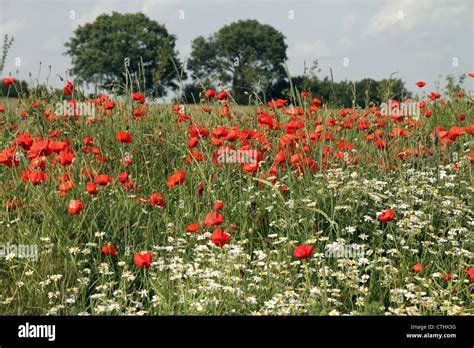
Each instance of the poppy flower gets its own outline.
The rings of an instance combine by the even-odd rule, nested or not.
[[[414,272],[419,273],[422,271],[423,271],[424,267],[422,264],[418,263],[416,264],[412,267],[412,268]]]
[[[222,229],[218,228],[216,229],[215,229],[211,237],[212,243],[219,247],[223,247],[224,245],[228,243],[228,242],[231,237],[230,235],[222,231]]]
[[[382,222],[387,222],[391,221],[395,218],[395,214],[393,210],[389,209],[388,209],[382,213],[383,214],[378,215],[378,220]]]
[[[66,95],[70,95],[74,92],[75,88],[72,82],[68,81],[67,81],[65,86],[63,90]]]
[[[216,92],[214,90],[210,89],[205,92],[205,97],[208,99],[212,99],[216,94]]]
[[[181,185],[184,183],[186,175],[186,171],[177,171],[168,178],[167,184],[169,188],[172,188],[177,185]]]
[[[143,252],[139,252],[134,255],[134,264],[138,267],[144,267],[148,270],[152,263],[152,252],[148,251],[141,251]]]
[[[15,155],[15,149],[11,148],[3,149],[0,153],[0,163],[8,167],[18,167],[20,163],[20,162],[19,158]]]
[[[112,101],[108,101],[104,104],[104,108],[107,110],[110,110],[114,108],[115,107],[115,103]]]
[[[58,158],[59,158],[61,164],[63,165],[67,165],[71,164],[75,157],[74,154],[61,151],[59,154]]]
[[[193,233],[199,230],[199,224],[193,223],[194,224],[190,224],[186,227],[186,231],[190,233]]]
[[[79,215],[81,211],[84,207],[84,204],[79,200],[73,200],[69,203],[68,208],[68,213],[71,214],[75,215]]]
[[[473,283],[474,281],[474,268],[469,268],[471,269],[464,270],[465,273],[469,275],[470,279],[470,283]]]
[[[243,171],[250,173],[254,172],[253,173],[258,171],[259,167],[258,161],[254,163],[247,163],[242,166]]]
[[[95,184],[96,183],[90,182],[89,181],[86,185],[86,191],[90,194],[94,195],[98,193],[97,188]]]
[[[217,211],[223,208],[224,207],[224,203],[221,201],[216,201],[214,204],[214,210]]]
[[[417,84],[416,85],[420,88],[424,87],[426,84],[424,81],[419,81],[415,83]]]
[[[451,273],[447,273],[449,274],[445,274],[443,277],[443,280],[447,282],[448,281],[452,280],[452,275]]]
[[[164,207],[166,204],[164,198],[164,196],[159,193],[154,193],[150,195],[150,197],[149,202],[151,206],[155,206],[156,205],[160,207]]]
[[[229,98],[229,94],[225,91],[220,91],[222,92],[218,93],[217,98],[219,100],[225,100]]]
[[[117,176],[117,180],[122,183],[127,183],[129,180],[129,175],[128,171],[125,171],[121,173]]]
[[[108,243],[106,244],[105,244],[101,250],[101,252],[105,254],[105,255],[114,256],[116,255],[116,249],[112,244]]]
[[[124,143],[132,143],[133,140],[131,135],[127,132],[117,132],[116,134],[116,138],[119,142]]]
[[[190,138],[188,142],[188,146],[189,148],[193,148],[197,146],[198,142],[198,138],[194,137]]]
[[[140,93],[136,92],[138,93],[133,93],[132,96],[132,100],[136,101],[141,104],[144,104],[145,103],[145,99],[142,93]]]
[[[210,226],[217,226],[222,224],[224,220],[224,216],[216,212],[212,212],[208,214],[207,214],[205,218],[205,225],[209,227]]]
[[[301,259],[306,259],[311,257],[312,252],[315,246],[304,244],[296,247],[295,248],[293,252],[293,254],[296,258]]]
[[[8,86],[15,83],[16,82],[16,78],[3,78],[3,84],[4,86]]]
[[[95,180],[98,185],[104,186],[108,184],[112,179],[112,177],[108,175],[104,174],[101,174],[97,176]]]

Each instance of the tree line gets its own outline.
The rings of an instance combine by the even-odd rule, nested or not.
[[[189,103],[198,102],[206,89],[228,90],[235,101],[241,104],[280,98],[288,98],[299,91],[308,91],[326,103],[348,106],[365,106],[369,103],[380,103],[381,95],[396,99],[411,97],[401,79],[346,81],[334,82],[330,77],[318,78],[317,60],[311,69],[306,69],[303,75],[290,77],[285,64],[287,60],[287,45],[283,34],[271,26],[254,20],[240,20],[225,26],[208,37],[198,36],[191,42],[191,54],[185,62],[181,62],[176,46],[176,36],[169,33],[165,27],[142,13],[124,14],[115,12],[99,16],[92,22],[77,27],[69,41],[65,43],[66,55],[72,58],[70,73],[76,82],[95,87],[97,92],[104,90],[124,95],[127,89],[140,90],[153,98],[165,96],[168,91],[178,91],[179,101]],[[5,90],[3,85],[1,94],[6,95]]]

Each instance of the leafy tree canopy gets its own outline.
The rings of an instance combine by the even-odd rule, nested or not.
[[[112,90],[112,84],[124,85],[133,81],[140,85],[140,89],[156,96],[164,96],[167,87],[176,89],[178,75],[184,79],[185,73],[179,74],[181,66],[175,46],[176,37],[169,34],[164,26],[141,13],[131,14],[121,14],[114,11],[111,15],[105,14],[98,16],[93,23],[88,23],[79,27],[75,30],[74,35],[65,45],[68,50],[65,54],[72,57],[72,66],[71,73],[79,81],[94,84],[102,88]],[[130,74],[125,74],[126,68]]]
[[[286,51],[287,47],[284,35],[269,25],[261,24],[255,20],[240,20],[224,27],[206,39],[200,35],[192,43],[192,53],[187,65],[192,72],[194,76],[208,84],[215,83],[232,88],[232,97],[241,104],[247,100],[245,92],[250,93],[254,92],[264,93],[273,86],[286,78],[284,63],[287,59]]]

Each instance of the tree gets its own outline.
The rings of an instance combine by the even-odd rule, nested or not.
[[[232,96],[238,103],[245,103],[248,99],[244,92],[252,93],[256,92],[262,96],[274,86],[286,78],[284,63],[287,59],[285,37],[278,31],[271,26],[262,24],[255,20],[240,20],[224,27],[206,39],[200,35],[192,43],[192,51],[187,66],[196,78],[200,79],[205,84],[219,84],[223,86],[232,88]]]
[[[65,54],[72,57],[72,66],[71,73],[80,82],[90,83],[111,90],[113,84],[125,85],[130,79],[130,75],[139,85],[141,89],[155,96],[162,96],[166,94],[166,87],[177,88],[176,78],[180,77],[185,78],[185,74],[177,76],[181,65],[175,49],[176,36],[169,34],[164,26],[141,13],[131,14],[121,14],[114,11],[111,15],[103,14],[97,17],[94,22],[80,26],[75,30],[74,35],[65,45],[68,50]],[[130,74],[127,80],[126,69]]]

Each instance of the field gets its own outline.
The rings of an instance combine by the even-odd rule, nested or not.
[[[224,98],[204,100],[201,105],[154,105],[144,102],[137,93],[123,99],[102,97],[88,102],[95,106],[94,115],[55,115],[53,105],[62,100],[28,97],[0,112],[0,241],[3,253],[0,265],[0,314],[105,315],[473,315],[472,296],[474,273],[472,266],[473,196],[474,125],[472,99],[461,94],[452,98],[434,94],[415,102],[420,115],[397,115],[398,104],[392,103],[390,110],[330,108],[313,96],[300,97],[291,107],[291,101],[241,107]]]

